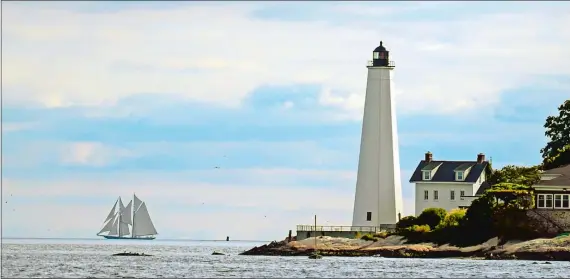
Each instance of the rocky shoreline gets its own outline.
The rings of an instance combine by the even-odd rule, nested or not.
[[[391,236],[385,239],[376,242],[360,240],[326,237],[317,237],[317,246],[319,254],[324,256],[363,257],[371,256],[391,258],[459,258],[501,260],[516,260],[555,261],[570,261],[570,237],[563,237],[551,239],[540,239],[523,242],[513,242],[498,246],[498,240],[493,239],[481,245],[461,248],[447,245],[439,246],[427,243],[423,244],[405,244],[405,239],[398,236]],[[275,241],[268,244],[253,248],[240,254],[241,255],[289,256],[308,256],[315,251],[313,245],[314,237],[301,241]]]

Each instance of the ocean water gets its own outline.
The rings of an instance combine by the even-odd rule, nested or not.
[[[205,241],[166,241],[162,240],[148,241],[32,239],[2,239],[2,277],[19,278],[39,277],[44,278],[56,277],[61,278],[160,278],[223,277],[260,278],[279,277],[283,278],[348,277],[380,277],[403,278],[419,277],[430,278],[471,277],[476,278],[570,278],[570,262],[553,262],[549,263],[528,261],[496,261],[449,259],[393,259],[374,257],[359,258],[325,257],[319,260],[313,260],[303,257],[238,256],[240,252],[265,243],[231,241],[227,242]],[[111,254],[124,251],[141,252],[153,255],[152,257],[113,257]],[[224,252],[225,256],[211,255],[213,251]]]

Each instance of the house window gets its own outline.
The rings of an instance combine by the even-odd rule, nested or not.
[[[429,192],[430,191],[426,190],[424,192],[424,200],[428,200],[429,198]]]
[[[456,172],[456,180],[461,181],[465,180],[464,179],[464,173],[463,171],[460,171]]]
[[[434,196],[434,200],[438,200],[438,190],[434,190],[433,192]]]
[[[548,196],[553,196],[554,198],[553,207],[557,209],[562,209],[562,208],[566,209],[570,208],[570,195],[566,194],[556,194],[554,195],[544,195],[546,200],[548,200]],[[538,204],[539,203],[537,207],[540,207],[540,198],[541,194],[540,193],[538,198],[539,200]],[[546,206],[546,201],[545,203],[545,208]]]
[[[537,208],[552,208],[553,206],[553,195],[551,194],[538,194],[537,197]]]
[[[562,208],[562,195],[558,194],[556,195],[554,195],[554,208]]]
[[[423,171],[423,180],[430,180],[431,178],[431,173],[428,171]]]
[[[371,221],[372,217],[372,212],[367,212],[366,219],[367,221]]]
[[[537,197],[537,208],[544,208],[545,206],[545,195],[541,194],[538,194]]]
[[[455,192],[456,191],[452,190],[450,192],[450,200],[455,200]]]
[[[465,192],[466,191],[462,190],[460,192],[460,199],[463,200],[464,200]]]
[[[553,203],[552,202],[553,196],[551,195],[544,195],[546,196],[545,207],[547,208],[551,208],[553,207]]]

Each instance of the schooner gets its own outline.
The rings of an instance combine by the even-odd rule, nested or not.
[[[133,200],[128,203],[125,208],[120,196],[117,201],[116,201],[104,222],[103,228],[96,236],[101,236],[107,239],[121,239],[144,240],[153,240],[158,233],[152,221],[145,203],[134,194],[133,195]],[[117,203],[119,207],[117,210]]]

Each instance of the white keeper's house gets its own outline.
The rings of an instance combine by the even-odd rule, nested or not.
[[[424,209],[433,207],[442,208],[449,210],[469,207],[472,201],[491,186],[486,181],[486,175],[485,170],[490,162],[485,160],[485,155],[481,153],[477,155],[476,160],[470,161],[457,161],[433,160],[433,153],[427,152],[424,159],[420,161],[409,181],[415,184],[415,213],[417,217]]]

